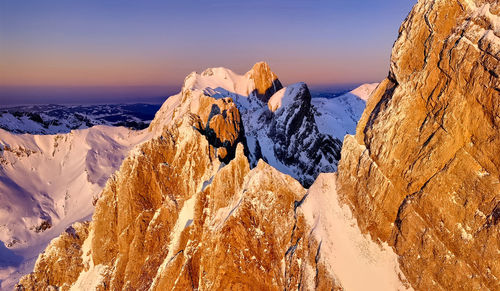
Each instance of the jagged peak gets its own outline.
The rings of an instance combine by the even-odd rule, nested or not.
[[[219,94],[223,91],[228,94],[234,94],[245,97],[249,97],[254,96],[265,103],[272,95],[283,87],[280,82],[276,74],[272,72],[268,64],[264,62],[257,62],[248,72],[243,75],[238,74],[229,69],[222,67],[209,68],[205,70],[200,74],[196,72],[192,72],[185,78],[182,91],[191,90],[199,90],[203,92],[207,95],[215,95]]]
[[[265,78],[269,78],[273,80],[278,79],[277,75],[272,71],[268,63],[264,62],[265,61],[261,61],[254,64],[254,66],[244,75],[248,75],[251,77],[257,77],[257,78],[261,77]]]
[[[284,88],[283,87],[276,74],[272,72],[269,65],[265,62],[257,62],[253,67],[246,75],[253,81],[254,85],[254,93],[259,100],[265,103],[267,103],[270,97],[281,89]]]

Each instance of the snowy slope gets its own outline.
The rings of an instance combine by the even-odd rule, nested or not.
[[[366,290],[413,290],[407,283],[404,275],[399,268],[398,257],[387,243],[379,244],[373,241],[369,235],[362,234],[356,220],[353,216],[349,206],[341,203],[336,190],[336,174],[320,174],[309,190],[303,203],[299,208],[305,216],[307,223],[311,226],[313,234],[321,243],[322,254],[326,254],[325,262],[329,265],[327,269],[336,276],[337,281],[347,290],[361,291]]]
[[[312,103],[316,111],[315,118],[319,131],[325,134],[329,134],[342,141],[345,135],[355,133],[357,123],[363,112],[368,99],[370,95],[379,83],[375,83],[373,84],[364,84],[353,90],[343,95],[333,98],[312,98]]]
[[[14,283],[20,275],[31,270],[35,258],[51,239],[57,236],[75,221],[89,218],[93,212],[92,201],[100,192],[109,177],[120,165],[130,148],[148,138],[149,134],[145,131],[135,131],[120,127],[96,126],[89,129],[73,131],[67,134],[47,135],[14,134],[0,129],[0,246],[9,256],[0,256],[0,280],[10,279],[1,283],[2,287]],[[19,258],[15,262],[8,257]]]
[[[135,129],[142,129],[147,127],[160,106],[153,104],[116,104],[94,105],[50,105],[32,105],[8,107],[0,109],[0,128],[15,133],[46,134],[68,133],[72,130],[77,129],[82,129],[98,125],[123,126]]]
[[[367,102],[372,93],[376,88],[379,84],[380,83],[366,83],[368,84],[364,84],[353,90],[350,93]]]

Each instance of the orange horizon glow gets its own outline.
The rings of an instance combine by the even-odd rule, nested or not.
[[[228,66],[207,64],[206,68],[199,66],[191,68],[187,65],[166,63],[168,61],[155,63],[138,59],[121,60],[100,58],[89,56],[68,57],[54,56],[43,56],[43,58],[28,58],[20,59],[12,58],[7,62],[2,62],[0,69],[0,86],[35,86],[58,87],[137,86],[165,86],[182,84],[185,77],[192,71],[200,72],[209,67],[224,66],[242,75],[255,64],[249,62],[245,69],[242,64],[235,69]],[[298,82],[305,82],[310,85],[339,84],[379,81],[383,78],[388,69],[388,65],[378,64],[371,65],[377,70],[367,70],[362,74],[348,63],[331,62],[320,65],[314,60],[309,61],[284,63],[268,61],[273,71],[277,74],[279,79],[286,84]],[[372,76],[379,75],[378,79]]]
[[[77,88],[113,87],[112,89],[123,87],[123,95],[129,94],[127,87],[180,87],[185,77],[193,71],[201,72],[210,67],[225,67],[243,75],[258,61],[266,61],[284,85],[301,82],[311,85],[357,84],[380,81],[387,76],[392,45],[398,34],[398,28],[416,0],[391,0],[380,2],[365,1],[362,6],[354,1],[319,1],[309,2],[290,0],[285,2],[269,1],[244,2],[223,0],[211,1],[142,1],[122,0],[119,5],[111,1],[68,1],[58,0],[36,1],[0,1],[0,90],[0,101],[12,101],[12,96],[37,95],[29,87],[64,88],[75,87],[75,91],[63,93],[65,99],[78,95],[85,97],[84,91],[77,92]],[[60,93],[48,89],[36,96],[41,102]],[[164,93],[157,88],[136,93],[140,98]],[[118,90],[112,97],[119,98]]]

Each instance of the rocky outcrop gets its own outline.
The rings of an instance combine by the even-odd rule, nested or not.
[[[337,160],[340,160],[341,141],[329,135],[320,133],[317,125],[315,121],[314,111],[311,105],[311,96],[306,83],[299,83],[294,85],[287,87],[281,102],[281,106],[274,112],[270,114],[266,111],[263,115],[269,118],[269,122],[263,123],[269,125],[263,130],[274,143],[273,150],[276,158],[290,170],[293,176],[297,178],[305,187],[309,187],[320,172],[332,172],[336,171]]]
[[[255,87],[254,91],[249,94],[254,95],[263,103],[267,103],[271,96],[281,89],[284,88],[283,87],[276,74],[273,72],[271,70],[267,63],[263,62],[257,62],[253,67],[248,73],[250,79],[254,81]]]
[[[498,223],[500,202],[500,156],[498,152],[500,145],[500,61],[500,6],[497,1],[428,1],[418,2],[403,24],[393,50],[389,76],[379,86],[368,101],[366,109],[358,125],[356,136],[347,136],[344,142],[339,170],[338,191],[343,199],[349,203],[362,229],[374,237],[391,244],[400,256],[401,268],[414,288],[421,290],[498,290],[500,286],[500,227]]]
[[[320,132],[314,116],[317,112],[312,108],[310,91],[304,83],[297,83],[284,88],[277,77],[266,63],[260,62],[242,76],[224,68],[210,68],[199,74],[194,72],[187,76],[180,93],[168,98],[151,123],[150,130],[159,135],[163,127],[187,113],[192,113],[200,116],[209,135],[215,132],[209,128],[222,120],[224,112],[233,114],[237,107],[239,112],[231,126],[236,125],[233,130],[219,132],[230,134],[233,138],[227,137],[229,143],[225,143],[221,153],[227,151],[228,158],[223,161],[228,162],[234,155],[235,143],[242,142],[245,146],[245,152],[249,158],[251,167],[255,167],[261,158],[282,172],[290,175],[301,182],[304,187],[309,187],[320,172],[335,172],[340,157],[341,141],[330,134]],[[211,143],[220,148],[221,142]],[[219,115],[212,120],[212,114]],[[229,112],[226,108],[235,107]],[[339,117],[349,119],[348,115]],[[207,124],[209,117],[211,126]],[[244,133],[238,136],[236,132]],[[240,139],[234,140],[237,135]]]
[[[56,277],[46,276],[57,262],[57,256],[42,255],[33,273],[23,278],[17,288],[21,290],[43,289],[52,286],[81,288],[91,286],[100,290],[175,290],[265,289],[278,290],[294,288],[340,288],[321,256],[321,242],[312,233],[312,227],[297,210],[303,200],[306,190],[295,180],[261,161],[252,170],[240,142],[232,160],[225,166],[216,156],[216,148],[200,130],[200,124],[209,124],[216,114],[195,115],[188,113],[167,126],[161,135],[141,145],[125,160],[120,169],[108,182],[99,200],[86,238],[78,233],[80,239],[72,245],[75,251],[61,251],[58,241],[67,241],[66,234],[50,245],[45,254],[61,252],[69,256],[63,260],[72,267],[61,269]],[[218,138],[230,136],[234,126],[222,126],[215,130]],[[235,115],[221,113],[219,124],[233,124]],[[230,101],[213,100],[212,106],[222,102]]]
[[[20,282],[18,290],[48,290],[59,287],[63,290],[69,290],[72,283],[76,281],[80,272],[82,271],[84,267],[82,258],[83,252],[82,248],[83,242],[87,239],[89,230],[89,222],[84,223],[76,223],[68,228],[64,233],[52,241],[44,252],[38,258],[35,265],[35,272],[23,277]]]

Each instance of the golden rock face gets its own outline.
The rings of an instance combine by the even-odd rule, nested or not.
[[[230,98],[215,99],[207,96],[201,96],[199,110],[194,113],[201,117],[201,122],[197,127],[199,131],[206,136],[210,144],[218,149],[218,157],[223,161],[227,163],[234,157],[237,143],[242,142],[244,138],[243,125],[241,119],[240,113],[232,99]]]
[[[66,289],[70,286],[85,286],[86,280],[93,283],[98,290],[256,290],[280,290],[305,286],[309,288],[338,288],[332,275],[318,258],[320,245],[301,213],[295,209],[307,191],[298,182],[261,161],[251,170],[241,143],[236,143],[239,139],[239,112],[229,100],[207,98],[198,114],[187,113],[168,126],[161,135],[137,147],[123,163],[119,171],[110,179],[97,203],[92,222],[86,225],[85,233],[75,242],[64,234],[48,247],[46,252],[54,255],[42,255],[33,273],[24,277],[18,285],[18,289],[39,290],[52,286]],[[216,147],[205,132],[207,128],[213,129],[216,139],[235,145],[234,156],[226,166],[217,158],[227,147]],[[66,268],[56,267],[61,257],[57,253],[61,253]],[[63,248],[70,243],[74,249],[69,251]],[[99,274],[93,278],[87,274]]]
[[[276,74],[272,72],[268,64],[264,62],[256,63],[250,71],[251,73],[251,77],[254,81],[255,87],[255,92],[258,99],[265,103],[267,103],[269,99],[272,95],[283,87]]]
[[[50,290],[51,287],[59,287],[63,290],[69,290],[72,283],[76,281],[80,273],[84,268],[82,257],[82,248],[83,242],[87,239],[89,231],[89,222],[84,223],[76,223],[65,231],[62,235],[51,241],[46,251],[38,257],[35,267],[36,272],[25,276],[21,279],[19,284],[23,286],[24,290]]]
[[[338,191],[350,205],[364,231],[393,245],[400,258],[401,267],[414,288],[421,290],[500,289],[500,227],[498,223],[500,215],[500,154],[500,80],[500,33],[494,21],[498,18],[500,7],[497,1],[419,1],[403,24],[393,50],[389,76],[374,92],[358,125],[356,137],[348,136],[344,141],[339,169]]]

